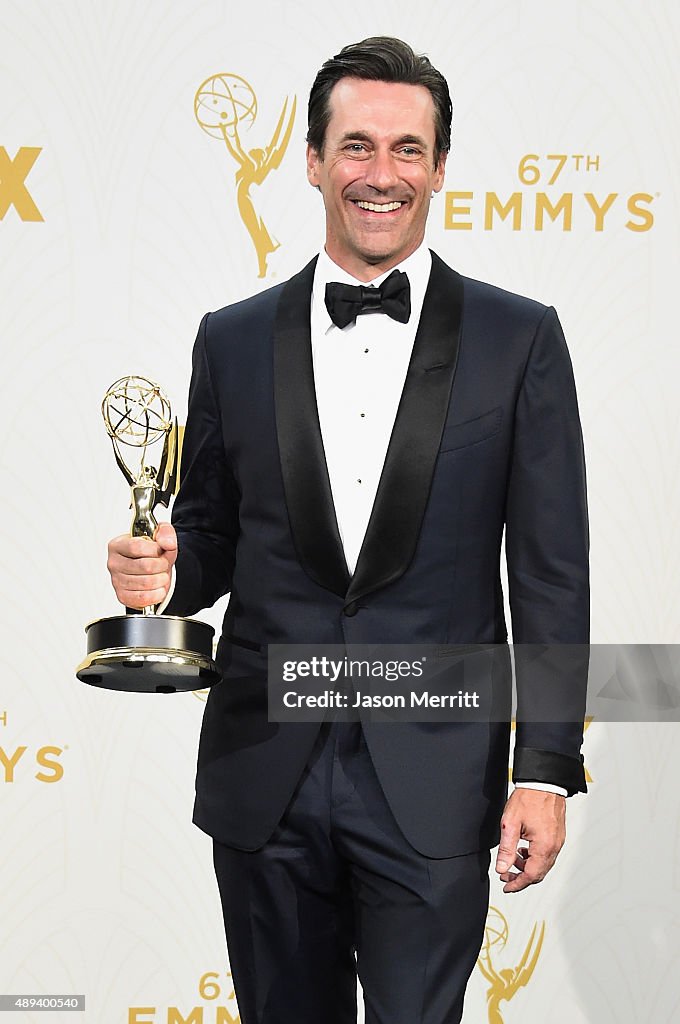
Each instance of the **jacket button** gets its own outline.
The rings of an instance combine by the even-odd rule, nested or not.
[[[350,617],[354,616],[358,610],[358,605],[356,601],[351,601],[343,610],[344,615]]]

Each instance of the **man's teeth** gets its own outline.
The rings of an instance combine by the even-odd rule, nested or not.
[[[390,212],[399,209],[402,204],[401,202],[393,202],[381,204],[373,203],[365,201],[357,201],[356,205],[362,209],[374,212]]]

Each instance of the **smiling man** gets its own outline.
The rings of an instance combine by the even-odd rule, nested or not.
[[[554,309],[459,275],[422,244],[431,197],[442,188],[450,143],[451,103],[445,78],[400,40],[380,37],[348,46],[321,67],[310,94],[307,172],[325,207],[325,246],[306,268],[285,284],[204,317],[196,341],[180,487],[170,525],[159,526],[155,541],[120,537],[110,543],[109,567],[119,600],[136,608],[163,601],[177,572],[169,613],[191,614],[231,592],[217,655],[225,679],[209,693],[201,735],[194,822],[212,836],[233,976],[243,1024],[350,1024],[356,1019],[356,973],[363,984],[366,1024],[454,1024],[461,1019],[465,988],[481,945],[488,902],[490,849],[501,842],[495,866],[507,892],[517,892],[545,877],[564,842],[566,797],[586,789],[581,758],[582,722],[518,724],[513,765],[515,789],[507,800],[510,725],[506,722],[380,722],[363,713],[361,722],[269,722],[267,715],[267,645],[384,643],[501,644],[507,639],[500,575],[501,542],[504,529],[514,643],[585,644],[588,639],[588,539],[583,451],[570,359]]]
[[[436,141],[433,98],[426,86],[345,78],[337,82],[329,99],[330,117],[322,140],[311,134],[308,149],[308,179],[322,192],[326,214],[326,253],[339,266],[360,281],[371,281],[409,256],[420,246],[423,240],[431,195],[442,189],[447,151]]]

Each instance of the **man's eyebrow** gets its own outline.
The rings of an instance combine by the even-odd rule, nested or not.
[[[403,136],[401,136],[394,144],[399,145],[409,144],[416,145],[427,150],[427,141],[420,136],[408,134]]]
[[[353,141],[371,142],[371,139],[368,133],[361,131],[354,131],[352,132],[346,132],[340,137],[340,142]]]
[[[428,148],[426,140],[419,136],[412,134],[406,134],[396,139],[393,144],[398,146],[408,144],[417,145],[424,149]],[[363,142],[372,143],[372,138],[367,132],[359,130],[360,131],[349,131],[344,133],[340,138],[340,142],[356,141]]]

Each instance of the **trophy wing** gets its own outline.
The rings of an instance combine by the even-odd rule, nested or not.
[[[541,949],[544,937],[545,924],[543,921],[534,947],[537,925],[534,925],[528,942],[521,960],[515,971],[515,976],[512,982],[508,987],[508,998],[511,998],[517,990],[527,984],[534,971]]]
[[[500,980],[498,975],[489,959],[487,962],[481,955],[477,961],[477,965],[484,977],[493,985]]]
[[[118,465],[126,480],[131,487],[134,485],[135,481],[134,477],[121,456],[114,436],[110,435],[111,440],[117,464]]]
[[[158,473],[158,503],[167,508],[170,500],[175,491],[178,474],[179,453],[178,446],[178,425],[176,417],[172,426],[166,437]]]
[[[284,103],[277,126],[271,141],[265,150],[265,166],[269,169],[275,169],[279,167],[288,145],[292,131],[296,112],[296,97],[293,98],[288,122],[284,131],[283,127],[285,122],[288,108],[288,96]]]

